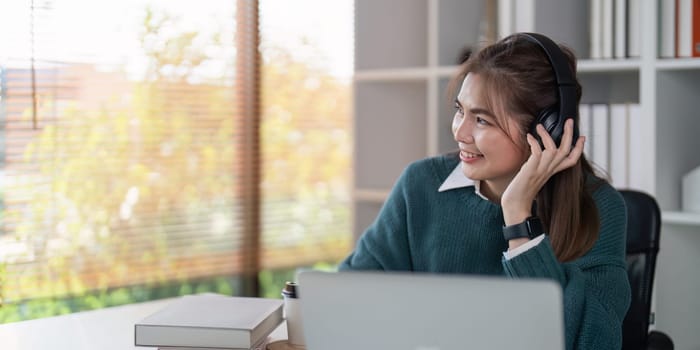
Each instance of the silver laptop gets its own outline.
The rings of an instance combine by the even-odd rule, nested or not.
[[[370,349],[396,350],[499,349],[539,350],[564,348],[564,327],[561,287],[553,281],[460,275],[383,272],[344,272],[334,273],[315,271],[303,271],[298,276],[304,334],[308,350],[347,350]]]

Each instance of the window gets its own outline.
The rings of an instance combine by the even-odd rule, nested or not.
[[[0,290],[5,305],[0,311],[0,323],[202,291],[236,294],[249,293],[260,271],[292,270],[322,261],[334,263],[348,252],[350,239],[350,71],[352,67],[352,10],[349,0],[322,12],[323,1],[294,2],[305,9],[304,21],[288,21],[290,25],[336,15],[347,54],[343,62],[335,61],[324,41],[315,39],[313,27],[277,29],[265,18],[276,18],[283,7],[293,7],[285,1],[260,1],[259,22],[254,1],[199,1],[151,0],[112,2],[81,0],[28,0],[3,3],[0,7]],[[261,59],[255,59],[257,31],[260,22]],[[250,107],[258,115],[258,121],[250,119]],[[267,285],[278,292],[281,285]]]

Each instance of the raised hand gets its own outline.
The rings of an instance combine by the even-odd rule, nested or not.
[[[520,223],[530,216],[532,204],[537,194],[544,185],[554,174],[571,167],[577,163],[583,151],[585,136],[580,136],[572,149],[573,127],[573,119],[568,119],[565,124],[565,128],[561,143],[558,147],[542,125],[537,125],[536,130],[543,142],[544,149],[542,149],[536,139],[531,134],[527,134],[527,141],[530,147],[531,154],[505,190],[501,197],[501,203],[503,210],[505,224],[510,225]]]

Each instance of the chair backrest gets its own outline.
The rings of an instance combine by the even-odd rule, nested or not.
[[[660,236],[661,216],[659,207],[654,197],[642,192],[631,190],[620,190],[627,208],[627,250],[626,255],[627,271],[631,288],[631,304],[623,323],[623,349],[641,349],[646,348],[650,318],[651,302],[653,283]]]

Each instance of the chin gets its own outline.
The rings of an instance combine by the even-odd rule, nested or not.
[[[468,166],[463,163],[461,163],[461,166],[462,174],[468,178],[472,180],[477,180],[481,181],[483,179],[479,178],[479,177],[477,173],[468,168]]]

